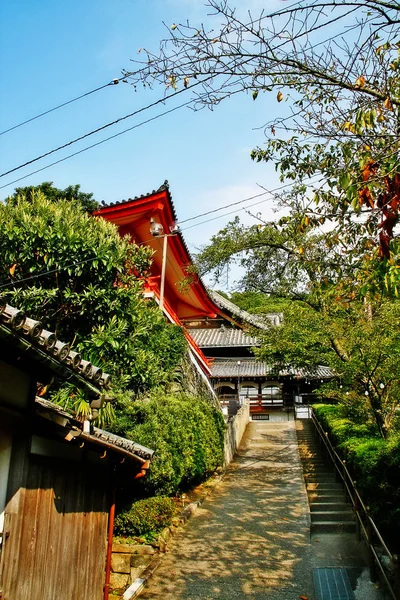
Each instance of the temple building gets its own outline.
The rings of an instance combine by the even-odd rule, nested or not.
[[[103,206],[93,214],[114,223],[122,236],[129,235],[134,243],[148,245],[154,252],[151,272],[144,284],[145,297],[154,299],[169,320],[182,327],[189,345],[192,362],[212,387],[226,413],[234,414],[245,398],[249,399],[252,419],[270,419],[279,420],[293,418],[313,397],[313,391],[320,383],[332,378],[332,373],[324,366],[312,372],[300,371],[289,367],[277,370],[271,366],[255,359],[252,349],[259,345],[256,330],[267,330],[282,323],[283,315],[278,313],[255,316],[241,309],[220,294],[207,288],[193,268],[193,262],[186,244],[177,224],[177,217],[167,181],[160,188],[148,194]]]

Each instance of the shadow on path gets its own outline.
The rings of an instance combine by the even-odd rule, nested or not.
[[[276,423],[254,423],[249,424],[242,446],[222,482],[189,522],[183,531],[174,538],[168,551],[141,598],[145,599],[160,598],[168,600],[191,599],[215,600],[252,599],[298,600],[300,596],[313,600],[310,562],[309,511],[297,446],[294,422]]]

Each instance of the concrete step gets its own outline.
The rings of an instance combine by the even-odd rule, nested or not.
[[[336,493],[333,489],[331,493],[311,492],[308,493],[308,498],[310,505],[314,503],[321,504],[338,503],[347,502],[347,497],[344,491]]]
[[[322,522],[346,522],[354,520],[354,516],[352,510],[351,510],[338,512],[339,511],[329,511],[311,512],[311,523]]]
[[[323,491],[330,490],[328,491],[336,490],[340,491],[342,489],[342,485],[338,482],[334,481],[335,482],[306,482],[306,489],[312,491]]]
[[[352,506],[350,503],[342,502],[321,502],[312,502],[310,505],[310,512],[336,512],[352,510]]]
[[[356,533],[356,522],[344,521],[346,522],[319,522],[311,523],[311,533],[313,534],[332,533],[330,534],[345,533]]]
[[[317,473],[308,473],[310,474],[305,473],[304,476],[306,483],[313,483],[311,482],[320,483],[336,483],[337,481],[336,477],[334,473],[323,473],[325,474]]]

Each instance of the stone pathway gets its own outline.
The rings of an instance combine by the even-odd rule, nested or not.
[[[243,599],[259,600],[269,598],[277,600],[298,600],[301,596],[313,600],[313,588],[311,572],[311,549],[309,527],[309,512],[296,438],[295,423],[251,422],[248,427],[240,450],[220,485],[204,503],[182,532],[173,538],[168,551],[143,594],[142,599],[162,598],[166,600],[225,600]]]

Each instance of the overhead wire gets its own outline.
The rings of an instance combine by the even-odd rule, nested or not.
[[[183,92],[205,83],[208,79],[212,79],[216,74],[212,74],[207,77],[177,91],[173,94],[162,98],[125,116],[115,120],[87,133],[24,163],[5,172],[0,174],[0,178],[12,173],[25,167],[67,147],[118,123],[153,107],[170,99]],[[5,133],[28,122],[59,108],[111,85],[117,80],[115,79],[107,84],[62,104],[20,124],[1,133]],[[293,40],[284,40],[274,49],[276,50]],[[332,40],[334,36],[321,41],[313,47],[318,46]],[[130,74],[128,73],[118,80],[118,82],[129,78]],[[310,33],[306,31],[301,33],[296,37],[301,37]],[[241,65],[250,62],[251,58],[242,62]],[[58,164],[58,161],[49,165],[45,168]],[[77,155],[71,154],[70,157]],[[299,4],[295,2],[293,5]],[[267,17],[264,14],[263,18]],[[112,136],[107,139],[112,139]],[[11,185],[13,182],[6,185]],[[143,69],[139,69],[139,72]],[[31,174],[35,174],[36,171]],[[1,186],[1,190],[4,186]]]
[[[38,161],[52,154],[72,145],[106,129],[123,121],[139,114],[171,99],[186,91],[204,83],[206,81],[212,77],[210,75],[209,77],[198,81],[195,83],[182,88],[182,89],[175,92],[169,96],[160,98],[152,103],[147,105],[113,121],[108,123],[72,140],[20,165],[0,174],[0,177],[3,177]]]
[[[126,133],[158,119],[166,115],[189,105],[193,101],[189,99],[189,101],[152,117],[133,126],[97,142],[78,151],[66,156],[43,167],[29,173],[1,186],[0,189],[3,189],[51,167],[60,163],[61,163],[70,158],[76,156],[85,152],[110,140],[120,136]]]
[[[16,285],[51,275],[62,270],[66,270],[71,267],[78,266],[95,260],[99,260],[99,258],[96,254],[95,256],[65,265],[62,269],[59,267],[53,269],[11,282],[0,284],[0,289],[3,289],[16,286]],[[231,203],[222,207],[217,210],[222,210],[253,199],[261,195],[269,194],[273,197],[275,192],[286,187],[290,187],[292,183],[277,187],[271,190],[267,190],[261,194],[245,198],[240,201]],[[236,210],[234,210],[201,222],[180,229],[180,232],[218,219],[236,212]],[[182,221],[179,223],[187,222],[216,212],[217,211],[214,209]],[[250,208],[268,201],[270,197],[256,202],[243,208]],[[156,238],[153,236],[135,245],[139,246],[143,246]]]
[[[106,88],[117,84],[125,78],[115,78],[108,83],[82,94],[74,98],[60,104],[37,115],[28,119],[9,128],[0,132],[0,136],[12,131],[55,111],[59,109],[75,102],[83,98],[91,95]]]

